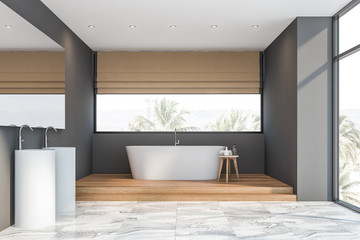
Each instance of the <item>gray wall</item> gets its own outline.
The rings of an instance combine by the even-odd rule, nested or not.
[[[16,129],[7,128],[3,127],[0,127],[0,231],[8,227],[11,221],[10,217],[11,207],[11,199],[10,201],[11,192],[10,181],[12,177],[13,161],[12,161],[14,154],[13,150],[17,143],[17,138],[15,137],[16,133]]]
[[[91,150],[91,141],[94,127],[93,106],[94,99],[93,80],[93,52],[60,20],[39,0],[1,0],[7,5],[24,18],[51,38],[60,45],[65,48],[66,68],[66,129],[57,133],[49,132],[49,146],[72,146],[76,147],[76,174],[77,180],[92,173]],[[17,132],[13,129],[5,127],[0,127],[0,170],[5,174],[1,174],[0,189],[0,203],[6,203],[1,205],[0,218],[0,230],[8,226],[14,222],[13,216],[14,212],[13,205],[14,198],[13,191],[14,182],[13,173],[14,156],[13,152],[18,145],[14,140],[17,136]],[[42,131],[38,130],[34,133],[23,132],[25,140],[24,148],[38,148],[42,146]]]
[[[174,133],[98,133],[93,135],[93,173],[131,173],[125,147],[127,145],[172,145],[174,142]],[[181,145],[223,145],[231,148],[233,144],[236,144],[240,156],[238,162],[240,173],[264,173],[264,135],[261,133],[178,133],[178,137]]]
[[[295,187],[297,192],[298,200],[332,200],[332,153],[332,119],[331,115],[332,101],[331,87],[332,81],[332,17],[299,17],[291,23],[288,27],[265,51],[266,67],[264,85],[264,126],[266,157],[266,173]]]
[[[297,96],[297,21],[295,20],[289,25],[265,51],[265,73],[263,97],[263,108],[264,126],[266,161],[265,173],[294,187],[295,193],[297,185]]]
[[[298,42],[297,55],[297,124],[297,170],[298,192],[298,200],[332,200],[332,194],[332,107],[332,18],[328,17],[322,17],[320,18],[298,18],[298,34],[297,38]]]

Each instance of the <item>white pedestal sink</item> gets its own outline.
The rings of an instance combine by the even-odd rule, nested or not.
[[[15,226],[21,228],[30,229],[50,226],[55,224],[55,151],[51,150],[33,149],[28,149],[24,150],[15,150]]]
[[[56,212],[58,213],[74,211],[75,209],[75,147],[49,147],[45,149],[55,150],[56,160]]]

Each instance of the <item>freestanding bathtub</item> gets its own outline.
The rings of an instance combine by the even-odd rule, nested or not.
[[[219,166],[219,151],[224,149],[224,146],[126,146],[128,156],[133,178],[137,179],[152,180],[205,180],[216,179],[217,177]]]

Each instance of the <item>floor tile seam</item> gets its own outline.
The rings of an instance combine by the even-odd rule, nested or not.
[[[360,232],[357,232],[346,227],[346,225],[345,225],[346,223],[341,223],[335,222],[337,226],[342,228],[343,229],[344,229],[349,232],[355,234],[356,236],[360,236]],[[360,229],[360,224],[358,224],[359,226]]]
[[[343,233],[350,233],[354,235],[359,235],[360,237],[360,235],[355,233],[348,229],[340,225],[335,222],[334,222],[336,225],[332,227],[340,227],[340,231],[339,232]],[[324,230],[314,229],[305,229],[305,231],[309,231],[318,233],[322,233],[326,232],[329,233],[328,229]],[[300,237],[302,236],[301,233],[296,234],[296,230],[299,228],[295,227],[285,226],[288,228],[298,236]],[[330,230],[330,234],[335,232],[331,232]],[[337,233],[338,233],[338,231],[336,232]]]
[[[236,237],[237,237],[234,230],[232,225],[227,216],[227,214],[226,214],[224,209],[220,202],[217,202],[218,205],[220,210],[221,210],[222,214],[222,216],[220,216],[225,218],[227,222],[227,227],[228,225],[231,230],[232,234],[233,235]]]
[[[358,218],[357,221],[360,221],[360,211],[359,213],[348,209],[346,207],[340,206],[341,208],[334,209],[334,207],[333,207],[327,211],[324,210],[314,209],[314,211],[322,215],[326,215],[329,216],[329,211],[331,216],[335,215],[339,212],[341,212],[342,215],[340,216],[353,216]],[[346,220],[345,218],[344,220]]]
[[[178,209],[179,203],[180,202],[176,201],[176,206],[175,221],[175,232],[174,239],[176,240],[177,238],[177,223]]]
[[[360,240],[360,233],[358,233],[350,230],[348,230],[356,236],[359,237]]]
[[[348,226],[344,226],[344,228],[345,228],[349,231],[357,235],[357,237],[358,235],[360,240],[360,231],[352,230],[353,229],[346,227]],[[360,224],[358,224],[358,229],[360,229]]]
[[[360,226],[360,218],[359,219],[359,220],[351,220],[343,218],[344,215],[338,216],[329,215],[320,211],[319,211],[316,209],[313,210],[323,218],[329,221],[333,221],[339,224],[347,224],[353,222],[359,223],[359,227]],[[360,215],[360,213],[356,213],[354,214],[359,214],[360,217]],[[351,216],[354,213],[350,213]]]
[[[276,235],[270,232],[263,232],[259,234],[251,236],[243,236],[241,237],[237,235],[235,230],[235,233],[236,237],[243,239],[254,239],[259,240],[263,238],[268,239],[267,237]],[[300,237],[293,231],[288,227],[282,224],[280,227],[285,228],[289,231],[282,231],[281,234],[285,233],[286,234],[290,233],[291,234],[298,239],[300,239]],[[269,238],[271,239],[276,239],[274,238]],[[260,235],[261,235],[261,237],[257,236]],[[275,233],[278,234],[278,233],[279,232]],[[266,236],[265,238],[264,235]],[[279,238],[282,239],[284,238]]]
[[[224,216],[226,219],[231,230],[233,235],[234,235],[235,238],[240,239],[237,235],[235,229],[234,231],[234,227],[229,218],[229,215],[225,213],[223,206],[222,207],[220,202],[219,205],[222,211]]]
[[[311,231],[311,235],[307,234],[304,236],[304,234],[298,233],[293,233],[300,239],[308,239],[310,235],[311,237],[309,238],[314,239],[328,239],[328,237],[329,235],[333,237],[334,237],[334,234],[339,234],[339,232],[334,233],[334,232],[323,231],[315,230],[309,230]],[[344,233],[349,233],[356,237],[360,235],[357,235],[351,232],[346,232]],[[312,236],[314,235],[318,235],[316,234],[321,235],[319,236]],[[349,237],[353,237],[351,236],[347,236],[347,238]],[[325,236],[321,236],[322,235],[324,235],[325,233]],[[343,239],[345,238],[340,238]],[[354,238],[349,238],[352,239]],[[357,238],[355,239],[357,240]]]
[[[216,204],[218,209],[222,211],[219,212],[221,212],[219,216],[219,214],[214,214],[213,217],[224,217],[226,220],[227,221],[226,226],[231,230],[230,234],[234,236],[233,237],[237,238],[236,234],[235,233],[235,232],[230,224],[230,223],[224,212],[224,211],[220,205],[218,201],[215,201]],[[177,235],[178,231],[177,233],[178,226],[177,222],[178,218],[178,214],[177,216],[176,223],[176,232],[175,239],[177,239]]]

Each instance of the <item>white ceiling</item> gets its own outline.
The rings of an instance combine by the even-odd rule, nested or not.
[[[20,16],[1,2],[0,3],[0,51],[63,51],[63,48],[56,43],[42,32],[35,27]],[[4,26],[9,25],[13,26],[13,28],[9,29]]]
[[[263,50],[298,16],[332,16],[352,0],[60,0],[41,0],[92,49],[98,51],[217,51],[221,50],[228,51],[240,51]],[[215,24],[220,26],[216,29],[209,27]],[[177,25],[177,29],[171,29],[169,25]],[[255,25],[261,26],[255,29],[250,26]],[[88,25],[95,25],[95,28],[88,28]],[[129,28],[129,25],[136,25],[136,28]]]

